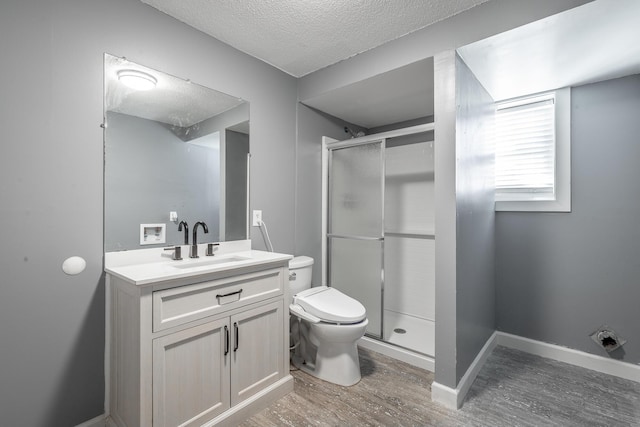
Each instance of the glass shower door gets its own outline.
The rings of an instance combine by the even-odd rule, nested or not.
[[[383,250],[384,241],[383,226],[384,198],[384,140],[357,145],[331,149],[329,155],[328,218],[327,237],[328,249],[329,285],[358,300],[365,306],[369,322],[367,330],[367,334],[378,338],[382,337]]]

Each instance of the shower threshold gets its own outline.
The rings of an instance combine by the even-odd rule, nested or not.
[[[365,336],[358,341],[358,346],[366,349],[375,351],[382,354],[404,362],[417,367],[427,370],[431,372],[435,372],[435,362],[433,357],[393,344],[368,336]]]

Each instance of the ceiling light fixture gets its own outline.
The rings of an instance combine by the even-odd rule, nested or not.
[[[124,84],[129,87],[136,90],[149,90],[154,88],[157,83],[157,79],[151,75],[140,71],[127,69],[118,71],[117,75],[119,80]]]

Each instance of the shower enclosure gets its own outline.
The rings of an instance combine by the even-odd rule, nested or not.
[[[369,323],[366,336],[429,356],[434,356],[435,301],[434,162],[433,123],[342,141],[325,142],[323,153],[325,221],[323,225],[326,238],[324,252],[326,269],[323,276],[323,282],[358,300],[366,307]]]

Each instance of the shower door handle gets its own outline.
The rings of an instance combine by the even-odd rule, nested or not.
[[[327,237],[333,238],[350,239],[356,240],[377,241],[383,241],[385,237],[371,237],[365,236],[351,235],[329,234],[327,234]]]

